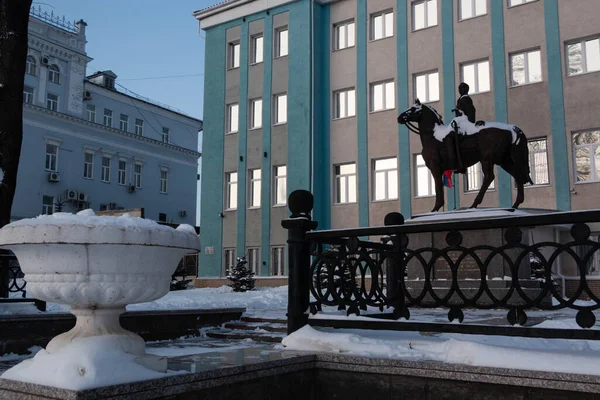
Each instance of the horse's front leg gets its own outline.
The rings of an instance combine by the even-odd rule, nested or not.
[[[434,171],[433,174],[434,180],[435,182],[436,200],[434,208],[433,207],[432,212],[436,212],[444,206],[444,195],[442,175],[441,171]]]
[[[513,209],[517,209],[519,206],[519,205],[523,203],[524,199],[524,185],[522,184],[518,184],[517,182],[517,195],[515,201],[515,202],[512,207]]]
[[[481,187],[473,203],[470,208],[476,208],[482,201],[486,192],[490,185],[493,181],[495,177],[493,169],[494,165],[493,163],[483,163],[482,161],[481,166],[484,176],[483,182]]]

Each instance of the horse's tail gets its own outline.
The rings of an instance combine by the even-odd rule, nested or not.
[[[510,151],[510,156],[517,169],[515,179],[519,185],[529,183],[534,184],[530,176],[529,155],[528,144],[526,136],[520,128],[515,125],[513,129],[516,135],[516,140],[512,145]]]

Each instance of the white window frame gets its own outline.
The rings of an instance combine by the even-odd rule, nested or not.
[[[288,102],[287,93],[283,93],[274,95],[274,101],[273,105],[274,109],[273,111],[274,115],[274,125],[280,125],[287,124],[288,112]],[[281,115],[279,114],[281,110]]]
[[[119,158],[118,161],[118,175],[117,184],[120,185],[125,186],[127,183],[127,169],[128,163],[127,159]]]
[[[230,270],[234,267],[235,267],[236,263],[235,248],[224,248],[223,251],[223,276],[226,276]]]
[[[86,179],[93,179],[93,172],[94,158],[95,156],[94,152],[90,151],[85,151],[84,154],[84,172],[83,177]],[[88,160],[88,156],[91,157],[91,160]]]
[[[249,196],[248,203],[250,204],[249,208],[261,208],[261,196],[262,176],[262,172],[260,168],[256,169],[250,169],[248,174],[250,183],[249,188]]]
[[[106,155],[102,155],[101,160],[101,182],[108,183],[110,183],[111,161],[111,156]],[[108,160],[107,164],[105,161]]]
[[[417,31],[425,29],[439,25],[438,14],[438,4],[437,0],[422,0],[420,1],[413,1],[411,4],[412,31]],[[424,3],[424,17],[423,26],[417,27],[415,15],[415,8],[420,5]],[[434,20],[430,21],[430,8],[435,9]],[[431,8],[430,4],[434,4],[436,6]]]
[[[348,163],[336,165],[334,167],[334,204],[351,204],[357,202],[357,174],[356,163]],[[342,172],[342,166],[354,166],[354,172]],[[350,187],[354,187],[354,192],[351,191]]]
[[[239,103],[234,103],[227,105],[227,120],[226,133],[228,134],[237,133],[239,129]]]
[[[53,83],[56,84],[60,84],[60,70],[58,66],[54,64],[48,67],[48,81]]]
[[[273,206],[285,206],[287,203],[287,165],[273,166],[274,171],[273,176]],[[280,192],[284,193],[282,197]]]
[[[600,35],[595,36],[587,37],[578,39],[573,41],[570,41],[565,44],[565,53],[567,73],[568,76],[573,76],[596,72],[600,71],[600,63],[598,69],[594,69],[590,70],[587,65],[588,52],[587,48],[586,43],[591,42],[597,41],[600,48]],[[579,45],[581,53],[581,72],[577,72],[571,73],[570,70],[571,63],[570,62],[569,51],[569,47],[575,45]]]
[[[137,189],[141,189],[142,187],[142,180],[143,164],[137,161],[134,165],[134,185]]]
[[[32,76],[37,76],[37,62],[34,56],[28,55],[26,61],[26,74]]]
[[[467,172],[464,176],[464,193],[471,193],[479,191],[483,182],[484,177],[480,161],[474,165],[467,168]],[[495,177],[486,191],[495,191]],[[473,182],[471,181],[477,177],[478,182]]]
[[[52,111],[58,111],[59,97],[58,95],[51,93],[47,93],[46,102],[46,108]],[[55,98],[51,98],[52,95]]]
[[[250,129],[258,129],[262,128],[262,109],[263,103],[262,98],[257,98],[259,99],[254,99],[250,101]]]
[[[356,116],[356,92],[355,88],[349,88],[333,92],[334,108],[334,119],[341,119],[348,118]]]
[[[287,26],[283,26],[275,29],[275,35],[274,35],[276,43],[275,44],[275,58],[285,57],[289,55],[289,31]]]
[[[271,276],[287,276],[286,265],[286,261],[285,246],[284,245],[280,246],[272,246],[271,249],[271,269],[270,267]]]
[[[167,169],[161,168],[160,171],[160,188],[159,190],[161,194],[167,194],[168,192],[168,180],[169,170]]]
[[[549,185],[549,173],[548,150],[548,141],[546,137],[539,138],[528,139],[530,176],[533,182],[534,182],[532,186]],[[537,148],[534,144],[539,142],[543,142],[543,149]],[[539,167],[536,163],[541,160],[541,164]]]
[[[124,114],[120,114],[120,119],[119,126],[121,131],[128,131],[129,117],[129,116]]]
[[[170,128],[166,127],[162,127],[161,138],[162,142],[167,144],[170,143]]]
[[[398,199],[399,194],[398,177],[398,157],[385,157],[387,158],[373,159],[372,162],[372,169],[373,173],[372,178],[372,187],[373,191],[372,196],[374,202],[383,201],[394,200]],[[376,176],[379,174],[384,174],[384,180],[385,194],[383,198],[377,198],[377,181]],[[392,160],[392,159],[396,161],[396,168],[387,168],[377,169],[377,161],[383,161]],[[396,176],[395,180],[396,192],[395,194],[391,194],[391,190],[390,183],[394,179],[390,179],[390,175],[395,172]]]
[[[88,121],[94,123],[96,122],[96,109],[95,105],[89,104],[87,104],[86,109],[86,116]]]
[[[370,40],[373,41],[394,37],[394,15],[393,10],[386,10],[375,13],[370,15]],[[381,17],[381,28],[377,30],[376,21]]]
[[[430,197],[435,196],[435,182],[434,178],[429,169],[426,165],[424,160],[421,154],[415,154],[414,157],[415,173],[414,177],[415,181],[415,198],[419,198]],[[421,177],[420,171],[427,171],[426,182],[421,183],[420,177]],[[423,187],[424,184],[426,188],[426,194],[421,194],[419,189]]]
[[[58,170],[59,145],[55,143],[46,143],[45,166],[45,170],[52,172],[57,172]],[[53,148],[54,151],[49,152],[49,148]]]
[[[252,65],[255,65],[264,62],[264,38],[263,34],[260,34],[252,36]],[[259,45],[260,42],[260,47]]]
[[[249,247],[247,250],[248,257],[247,258],[248,264],[248,268],[257,276],[260,272],[260,248],[256,247]]]
[[[462,21],[471,19],[482,16],[487,14],[487,0],[459,0],[458,9],[459,21]],[[463,16],[463,6],[462,8],[463,3],[471,3],[471,15],[467,16]],[[479,6],[483,5],[483,12],[481,12]]]
[[[508,0],[508,8],[515,7],[536,1],[538,0]]]
[[[354,47],[356,42],[356,26],[354,20],[346,20],[348,21],[341,22],[334,25],[333,35],[333,47],[334,51],[341,50]]]
[[[424,72],[415,74],[413,78],[413,86],[414,98],[418,98],[422,103],[427,103],[436,102],[440,100],[440,91],[439,70],[432,70]],[[417,82],[420,77],[425,77],[425,96],[423,96],[418,93],[418,87]],[[432,86],[432,79],[434,79],[434,84],[437,79],[437,97],[433,96],[431,92]]]
[[[234,171],[226,173],[226,194],[225,198],[226,202],[226,210],[237,210],[238,202],[237,196],[238,190],[238,171]]]
[[[228,69],[235,69],[240,67],[240,54],[241,46],[239,41],[235,41],[237,42],[230,42],[229,45],[228,50],[229,56]]]
[[[395,95],[396,97],[395,88],[395,81],[393,80],[389,80],[371,83],[370,88],[370,112],[377,112],[382,111],[391,110],[395,109]],[[384,106],[381,108],[375,108],[375,100],[376,92],[378,87],[381,87],[381,102]],[[388,91],[391,91],[391,95],[392,96],[388,95]],[[391,104],[387,104],[391,101]]]
[[[52,196],[43,195],[42,198],[42,215],[51,215],[55,212],[54,197]]]
[[[533,49],[521,51],[510,54],[509,61],[510,71],[511,87],[526,85],[534,83],[539,83],[543,81],[543,69],[541,55],[541,49],[537,48],[538,49]],[[516,83],[514,75],[514,66],[513,62],[514,58],[519,56],[523,56],[523,70],[525,81],[522,83]],[[539,80],[532,79],[530,72],[530,56],[535,54],[536,53],[539,58],[539,62],[540,72]]]
[[[143,136],[144,122],[144,120],[142,119],[136,118],[135,125],[135,134],[139,136]]]
[[[596,165],[596,159],[595,155],[600,147],[600,140],[594,143],[577,145],[575,142],[575,138],[577,135],[591,132],[597,132],[600,136],[600,128],[595,129],[588,129],[586,130],[573,132],[571,136],[572,146],[572,158],[575,184],[582,184],[594,182],[600,182],[600,170],[600,166]],[[577,169],[577,160],[576,153],[578,149],[587,149],[589,156],[590,180],[578,180]]]
[[[103,125],[108,127],[112,127],[112,118],[113,114],[112,110],[105,108],[104,107],[103,121]]]
[[[460,64],[460,73],[461,81],[469,84],[470,88],[470,94],[485,93],[491,91],[491,79],[490,64],[489,59],[481,59],[479,60],[471,61]],[[484,90],[480,90],[479,73],[479,69],[480,64],[487,64],[487,70],[488,88]],[[471,83],[472,82],[466,82],[464,75],[464,69],[470,66],[474,66],[474,77],[475,81]]]
[[[26,85],[24,85],[23,94],[23,102],[26,104],[33,104],[34,98],[34,88]]]

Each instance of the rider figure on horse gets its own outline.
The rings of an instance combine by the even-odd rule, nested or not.
[[[459,117],[465,114],[471,123],[476,123],[476,111],[471,98],[468,93],[470,88],[468,84],[464,82],[459,84],[458,89],[460,96],[457,101],[456,108],[451,111],[455,111],[455,117]],[[445,140],[449,157],[450,164],[458,166],[456,169],[458,173],[465,173],[466,171],[461,160],[459,148],[459,139],[458,126],[453,120],[452,124],[454,131],[446,136]],[[476,126],[482,124],[482,122],[477,122]]]

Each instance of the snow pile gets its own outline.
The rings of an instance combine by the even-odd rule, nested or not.
[[[535,215],[540,215],[538,214],[533,214],[519,210],[509,210],[497,208],[490,208],[486,209],[480,209],[476,210],[472,209],[456,210],[449,212],[433,212],[420,214],[415,218],[406,219],[405,224],[425,223],[426,222],[463,219],[465,220],[489,218],[522,216]]]
[[[69,345],[52,354],[44,350],[40,350],[33,359],[26,360],[8,370],[2,374],[1,378],[21,381],[73,390],[81,390],[137,381],[159,378],[179,373],[177,372],[160,373],[143,367],[135,361],[136,356],[121,351],[114,336],[95,336],[84,338],[76,339]]]
[[[485,122],[485,125],[481,126],[477,126],[468,120],[467,116],[462,115],[453,119],[453,121],[457,123],[459,134],[466,135],[473,135],[480,132],[482,130],[490,128],[496,128],[512,132],[512,142],[513,144],[517,143],[517,133],[516,126],[509,124],[497,122]],[[442,142],[446,136],[454,131],[451,123],[449,126],[436,124],[434,127],[434,136],[438,141]]]
[[[600,366],[597,361],[600,356],[600,344],[592,341],[491,336],[448,334],[423,336],[418,333],[408,332],[331,329],[323,329],[315,330],[308,325],[283,339],[282,343],[287,349],[294,350],[325,352],[347,354],[370,357],[414,361],[433,361],[477,366],[555,372],[600,375]],[[567,327],[573,328],[575,322],[549,321],[538,326],[546,328]]]

